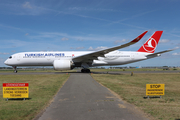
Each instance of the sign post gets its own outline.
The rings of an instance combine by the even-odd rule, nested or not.
[[[24,98],[25,101],[25,98],[29,98],[29,84],[27,83],[3,83],[3,98],[7,98],[8,101],[8,98]]]
[[[164,96],[165,86],[164,84],[163,84],[146,84],[146,97],[147,95],[149,99],[149,96],[160,96],[160,99],[163,94]]]

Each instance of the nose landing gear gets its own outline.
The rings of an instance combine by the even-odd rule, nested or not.
[[[17,67],[15,66],[13,66],[14,70],[14,73],[17,73]]]
[[[84,73],[90,73],[90,69],[81,69],[81,72]]]

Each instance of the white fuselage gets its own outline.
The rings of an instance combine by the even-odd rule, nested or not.
[[[57,52],[23,52],[14,54],[4,62],[6,65],[13,66],[53,66],[53,62],[56,60],[71,60],[75,57],[84,55],[93,52],[91,51],[85,51],[81,52],[73,51],[68,52],[66,51],[59,51]],[[146,55],[152,54],[150,53],[138,52],[120,51],[114,51],[104,55],[104,57],[98,57],[98,59],[97,60],[93,60],[92,64],[89,66],[100,66],[117,65],[121,65],[130,63],[147,59]],[[75,67],[80,67],[82,66],[76,65],[76,63],[75,62]]]
[[[160,56],[163,53],[165,53],[173,50],[174,49],[162,51],[157,53],[154,53],[158,43],[163,31],[156,31],[140,48],[137,52],[125,51],[116,51],[118,50],[127,47],[136,43],[148,32],[146,31],[131,41],[122,45],[117,46],[104,49],[96,51],[78,51],[80,52],[75,51],[71,51],[67,52],[68,51],[47,52],[23,52],[14,54],[7,59],[4,63],[7,65],[12,66],[16,70],[13,72],[17,73],[17,69],[16,71],[17,66],[53,66],[55,71],[56,70],[70,70],[76,67],[80,67],[84,68],[80,71],[83,72],[90,72],[89,67],[98,66],[99,66],[122,65],[152,58]]]

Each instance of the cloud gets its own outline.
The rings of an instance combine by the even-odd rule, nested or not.
[[[178,47],[174,47],[173,49],[179,49],[180,47],[176,46]]]
[[[41,32],[39,33],[37,32],[38,35],[33,36],[29,36],[34,39],[41,38],[54,38],[65,37],[60,40],[64,39],[63,40],[66,38],[69,39],[66,37],[69,37],[69,35],[65,33],[53,32]]]
[[[150,12],[153,12],[151,11],[150,11],[138,14],[139,15],[135,15],[130,18],[128,18],[118,21],[114,21],[106,19],[90,16],[85,15],[78,13],[80,12],[74,13],[75,10],[86,11],[84,10],[88,11],[97,12],[95,11],[108,12],[123,12],[121,11],[112,9],[94,8],[77,7],[73,7],[68,9],[63,9],[59,10],[53,9],[56,7],[50,8],[44,5],[43,7],[43,4],[40,6],[36,4],[33,4],[29,2],[24,2],[23,4],[21,3],[5,4],[5,10],[3,12],[6,14],[23,15],[33,15],[35,16],[45,14],[50,14],[52,15],[53,13],[57,15],[61,14],[68,15],[77,16],[82,18],[91,19],[102,21],[103,21],[107,22],[111,24],[118,23],[127,26],[143,29],[148,29],[138,26],[122,23],[122,21],[123,21],[134,18],[140,16],[141,16]],[[0,7],[2,6],[1,4]]]
[[[41,51],[43,50],[48,51],[52,50],[56,51],[63,50],[68,50],[69,46],[70,45],[65,44],[61,47],[59,47],[59,44],[57,44],[51,41],[52,40],[44,42],[44,40],[38,40],[34,41],[34,40],[31,41],[27,40],[29,41],[17,40],[9,40],[5,39],[7,40],[2,40],[0,46],[0,50],[2,49],[6,49],[13,48],[11,49],[12,51],[13,52],[29,51]],[[16,51],[13,51],[14,50],[16,49]]]
[[[4,64],[2,63],[4,63],[4,59],[0,57],[0,63]]]
[[[86,48],[84,47],[75,47],[77,48],[72,47],[69,49],[75,49],[78,50]]]
[[[0,51],[0,55],[6,55],[10,53],[1,53]]]
[[[160,43],[166,43],[170,41],[171,40],[165,39],[163,39],[158,42]]]
[[[69,40],[69,38],[64,37],[60,40],[64,41]]]
[[[78,39],[78,41],[85,41],[82,39]]]
[[[79,11],[93,11],[106,12],[122,12],[122,11],[111,9],[95,8],[91,8],[81,7],[70,7],[69,10],[73,10],[74,12],[74,10]]]
[[[32,8],[32,7],[29,2],[25,2],[22,6],[23,6],[23,8],[33,9]]]
[[[4,63],[6,59],[0,57],[0,67],[2,67],[6,66],[7,67]]]
[[[101,50],[109,48],[107,47],[101,46],[96,48],[90,47],[87,49],[91,51],[96,51]]]
[[[58,11],[51,9],[46,8],[41,6],[36,6],[36,5],[29,2],[23,2],[25,3],[17,2],[13,2],[15,3],[10,3],[0,4],[0,7],[3,8],[3,11],[0,11],[6,14],[21,15],[38,15],[52,13],[58,13]]]
[[[67,40],[72,39],[70,40],[85,41],[109,41],[109,40],[113,38],[111,37],[110,37],[99,35],[101,36],[97,35],[99,36],[95,35],[91,35],[79,36],[70,35],[66,33],[54,32],[37,32],[37,35],[32,36],[28,36],[32,39],[38,39],[51,38],[59,40],[60,37],[62,41],[63,39],[64,41]],[[114,38],[112,39],[116,39],[118,38]]]
[[[171,54],[177,56],[180,55],[180,52],[176,53],[173,53]]]
[[[128,41],[129,40],[124,39],[122,40],[117,40],[113,42],[116,44],[117,44]]]
[[[167,34],[177,37],[180,37],[180,35],[168,33]]]
[[[30,42],[19,40],[1,40],[0,48],[3,49],[4,48],[8,48],[21,47],[28,46],[26,45],[30,44]]]
[[[122,23],[122,22],[132,19],[142,16],[143,16],[150,13],[157,11],[158,10],[152,10],[150,11],[142,12],[138,14],[136,14],[127,18],[124,18],[120,20],[111,22],[110,25],[115,24],[122,24],[128,26],[139,28],[144,29],[143,27],[133,25],[129,24]],[[145,27],[145,29],[146,29],[146,28]]]
[[[12,29],[23,31],[21,30],[23,29],[15,27],[6,25],[0,24],[1,27]]]

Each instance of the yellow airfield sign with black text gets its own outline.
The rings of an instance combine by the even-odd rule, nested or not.
[[[149,96],[159,96],[164,95],[165,87],[165,85],[163,84],[146,84],[146,95]]]
[[[27,83],[3,83],[3,98],[29,98],[29,84]]]

